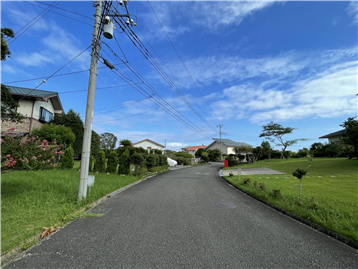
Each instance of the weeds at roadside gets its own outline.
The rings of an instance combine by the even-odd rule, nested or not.
[[[266,191],[266,184],[264,183],[259,183],[259,186],[262,191]]]
[[[243,184],[245,184],[249,185],[251,181],[250,178],[243,178]]]
[[[257,187],[257,181],[254,181],[253,185],[256,189]]]

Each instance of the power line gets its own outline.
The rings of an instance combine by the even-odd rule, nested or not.
[[[73,11],[57,7],[54,8],[64,11],[80,16],[90,19],[92,22],[93,18],[86,15],[85,15],[78,13],[77,13]],[[44,2],[38,1],[35,0],[35,2],[45,5],[51,5]]]
[[[147,0],[148,3],[151,9],[158,21],[167,37],[176,53],[181,61],[186,70],[194,83],[197,89],[201,95],[205,102],[212,112],[216,119],[220,122],[213,111],[210,106],[207,102],[197,85],[195,81],[187,68],[179,54],[169,37],[163,26],[154,10],[149,1]]]
[[[52,6],[51,4],[47,9],[42,12],[29,22],[23,27],[15,34],[15,38],[11,40],[8,44],[10,45],[11,44],[16,40],[23,34],[28,30],[49,12],[57,5],[59,4],[61,0],[60,0],[56,3],[55,1]],[[24,31],[19,34],[20,30],[21,32],[22,30]],[[37,18],[38,17],[40,18]],[[27,29],[24,29],[25,28]]]
[[[37,86],[33,89],[27,94],[22,97],[19,101],[20,101],[27,96],[29,96],[29,94],[35,90],[45,82],[52,77],[61,70],[65,67],[70,63],[80,56],[83,53],[90,47],[92,46],[90,45],[81,52],[78,54],[72,59],[60,68],[46,79],[46,81],[43,81]]]
[[[133,44],[137,47],[156,70],[163,78],[172,88],[189,108],[205,123],[211,128],[214,130],[216,129],[210,125],[190,103],[173,82],[160,66],[154,59],[155,58],[151,56],[151,60],[153,60],[153,62],[150,61],[147,56],[150,56],[148,55],[148,51],[143,44],[141,47],[145,49],[147,52],[144,52],[138,47],[132,39],[136,39],[133,35],[131,34],[135,32],[133,32],[128,34],[126,30],[125,29],[126,27],[121,20],[118,20],[117,23],[121,28],[127,35],[131,40]],[[140,40],[137,36],[138,41],[136,40],[136,42],[141,41]],[[122,23],[123,27],[120,25]]]
[[[93,123],[101,123],[113,121],[117,121],[128,118],[134,117],[142,114],[147,113],[154,110],[161,108],[159,106],[153,109],[149,110],[133,115],[125,117],[115,119],[111,120],[96,122]]]
[[[130,84],[126,84],[124,85],[120,85],[112,86],[102,87],[96,88],[96,90],[100,90],[110,88],[123,87],[127,87],[132,85]],[[70,93],[81,92],[86,91],[87,93],[88,89],[85,90],[77,90],[73,91],[61,92],[57,92],[60,94],[65,94]],[[141,84],[140,82],[139,84]]]
[[[63,14],[56,12],[52,10],[49,12],[51,12],[55,14],[57,14],[64,17],[74,20],[78,22],[80,22],[87,25],[92,26],[91,24],[87,23],[82,21],[69,16],[67,16]],[[45,10],[48,8],[42,7],[27,1],[22,1],[26,3],[42,9],[46,9]],[[77,13],[66,10],[65,11],[79,15],[83,16],[85,15],[77,14]],[[37,1],[35,1],[42,4],[49,5],[49,4],[44,3]],[[56,7],[54,7],[58,9],[65,10],[57,7]],[[85,17],[87,17],[86,15]]]
[[[31,81],[40,79],[44,79],[48,77],[49,76],[43,76],[45,77],[41,77],[30,79],[16,81],[6,82],[2,83],[4,84],[9,84],[23,82]],[[79,73],[88,72],[89,70],[87,69],[85,70],[81,70],[67,73],[56,75],[51,76],[53,77],[57,77],[62,76],[75,74]],[[98,69],[100,69],[109,68],[106,66],[102,66],[104,67],[98,67]],[[115,64],[115,65],[119,65],[124,63],[120,63],[119,64]]]

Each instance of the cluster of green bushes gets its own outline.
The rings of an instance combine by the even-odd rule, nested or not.
[[[167,158],[165,155],[159,154],[160,152],[156,151],[157,154],[148,154],[148,152],[142,148],[128,147],[120,147],[116,150],[109,151],[107,161],[103,150],[99,151],[95,160],[93,170],[91,164],[89,168],[90,171],[102,173],[102,172],[123,174],[128,175],[131,173],[130,168],[131,163],[134,167],[133,175],[141,175],[145,174],[149,172],[156,172],[164,170],[168,168]]]

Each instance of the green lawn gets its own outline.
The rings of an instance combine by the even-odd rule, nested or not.
[[[304,159],[274,160],[266,161],[262,161],[252,164],[246,164],[241,167],[243,168],[266,167],[286,173],[282,175],[264,175],[242,176],[240,182],[238,176],[226,177],[226,179],[246,191],[268,202],[291,212],[338,233],[350,239],[358,240],[358,168],[358,161],[344,158],[316,158],[311,161]],[[306,168],[310,165],[309,171],[303,179],[302,187],[303,205],[298,205],[299,187],[299,179],[293,177],[292,172],[297,168]],[[274,197],[272,189],[280,189],[281,196]],[[267,187],[266,191],[261,190],[258,183],[264,183]],[[243,184],[243,178],[249,177],[251,184]],[[254,186],[254,181],[257,181],[257,187]]]
[[[20,171],[15,171],[1,175],[1,254],[23,244],[26,240],[43,231],[42,227],[48,227],[62,225],[79,215],[74,213],[88,204],[122,187],[140,179],[140,177],[128,176],[120,176],[117,174],[95,173],[95,184],[91,189],[91,193],[87,198],[79,204],[76,203],[77,199],[79,179],[79,161],[77,161],[74,168],[70,170]]]

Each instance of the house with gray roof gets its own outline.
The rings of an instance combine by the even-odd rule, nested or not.
[[[252,146],[248,144],[243,142],[237,142],[230,139],[223,139],[222,137],[221,142],[221,149],[223,154],[234,154],[236,153],[232,150],[236,147],[241,146]],[[210,144],[207,146],[206,150],[217,149],[221,150],[220,149],[220,138],[212,138],[214,141]]]
[[[30,133],[34,128],[40,128],[42,124],[47,123],[53,118],[55,114],[60,114],[64,113],[62,105],[59,97],[57,92],[34,89],[20,87],[10,86],[6,85],[10,92],[14,100],[18,102],[19,106],[16,110],[27,118],[21,123],[16,124],[12,122],[4,121],[1,123],[1,127],[2,135],[9,129],[15,127],[15,131],[11,133],[23,135]]]
[[[342,130],[325,135],[321,137],[318,138],[321,139],[328,138],[329,143],[338,143],[340,140],[346,133],[347,132],[346,129],[344,129]]]

